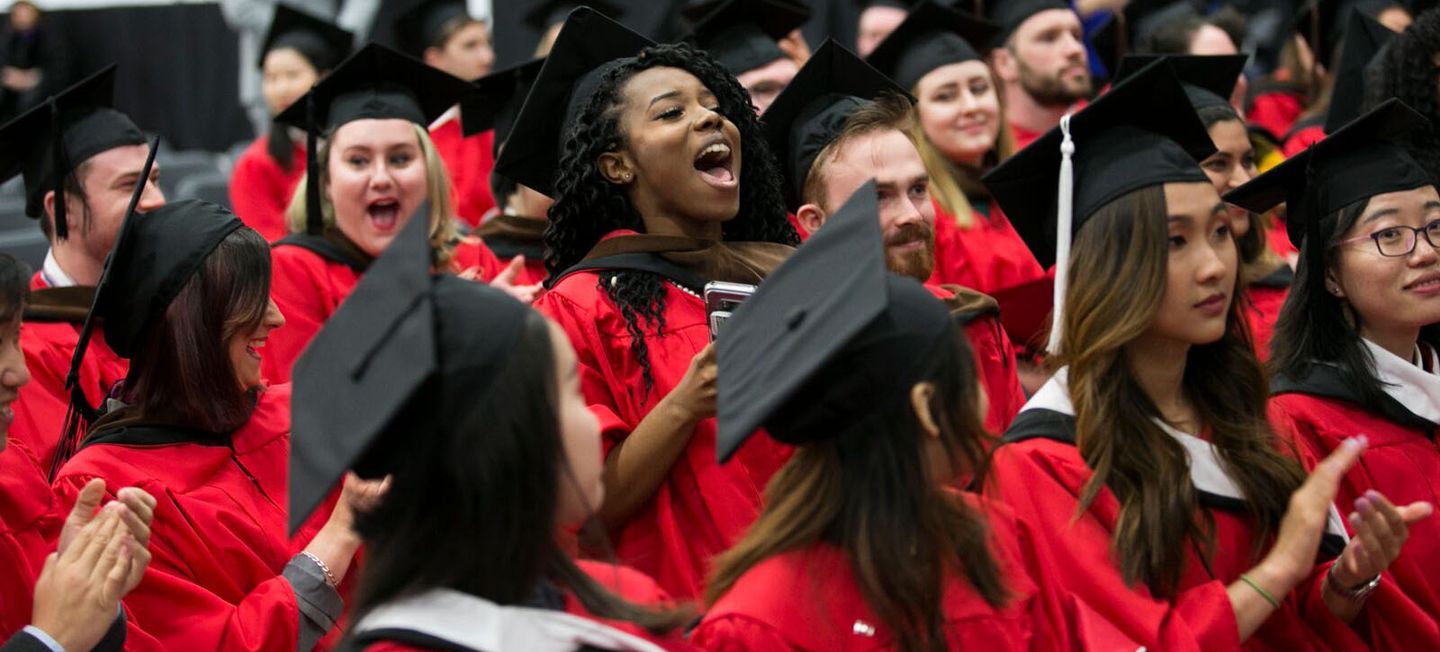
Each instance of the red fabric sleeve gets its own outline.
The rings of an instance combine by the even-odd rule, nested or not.
[[[742,615],[729,615],[723,617],[705,620],[691,635],[690,642],[701,649],[713,652],[745,652],[763,650],[780,652],[798,649],[791,646],[781,634],[764,623],[752,619]]]
[[[608,457],[611,450],[628,436],[637,424],[628,423],[619,415],[617,402],[611,392],[611,386],[601,370],[601,366],[595,356],[605,350],[595,327],[595,317],[561,293],[547,292],[534,302],[535,308],[565,331],[576,352],[582,393],[599,423],[604,456]]]
[[[126,650],[208,650],[242,652],[293,649],[298,639],[299,613],[294,591],[288,581],[279,575],[258,585],[237,604],[229,603],[190,578],[184,558],[160,537],[152,537],[149,547],[152,559],[138,587],[124,598],[123,603],[128,615]],[[57,480],[54,489],[61,505],[73,505],[79,491],[92,477],[69,474]],[[158,498],[167,494],[163,486],[141,484],[140,487]],[[115,487],[107,487],[107,500],[113,500]]]
[[[236,160],[229,184],[229,194],[233,211],[246,225],[254,229],[270,243],[287,235],[285,215],[297,183],[305,166],[303,147],[299,149],[300,154],[294,162],[295,172],[287,173],[271,158],[266,148],[266,136],[261,136]]]
[[[995,451],[987,490],[1033,527],[1038,545],[1046,546],[1055,563],[1055,580],[1082,602],[1093,607],[1103,620],[1114,624],[1124,636],[1158,650],[1231,650],[1240,647],[1238,627],[1224,583],[1208,581],[1180,593],[1173,604],[1150,595],[1145,586],[1129,586],[1110,557],[1110,532],[1095,513],[1099,510],[1113,511],[1118,508],[1112,495],[1104,490],[1086,513],[1076,516],[1078,489],[1090,475],[1079,459],[1062,459],[1077,456],[1073,448],[1057,442],[1033,441],[1002,446]],[[1067,451],[1045,449],[1066,446]]]
[[[324,272],[323,265],[318,258],[296,247],[272,248],[273,265],[271,295],[285,319],[285,325],[271,332],[262,354],[262,377],[270,384],[286,383],[291,381],[291,369],[302,352],[330,315],[329,298],[322,280]]]

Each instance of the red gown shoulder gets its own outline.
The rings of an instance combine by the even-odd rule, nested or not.
[[[1440,478],[1440,451],[1433,439],[1435,433],[1401,425],[1347,401],[1300,393],[1284,393],[1271,397],[1269,404],[1270,420],[1278,436],[1296,446],[1308,469],[1356,433],[1365,433],[1370,442],[1365,454],[1343,479],[1336,497],[1336,505],[1347,506],[1370,490],[1379,491],[1396,505],[1420,501],[1440,504],[1435,478]],[[1427,614],[1432,624],[1440,619],[1440,578],[1434,570],[1434,560],[1440,559],[1440,521],[1432,517],[1411,525],[1408,538],[1400,555],[1390,566],[1387,573],[1401,593]],[[1395,627],[1406,627],[1405,610],[1399,607],[1381,608],[1371,605],[1371,614],[1382,614]],[[1371,600],[1382,597],[1378,592]]]
[[[450,178],[452,191],[452,200],[457,216],[472,228],[479,225],[483,217],[495,204],[490,187],[490,175],[494,166],[493,147],[493,131],[488,131],[466,138],[463,133],[457,111],[431,128],[430,135],[437,152],[444,163]]]
[[[1295,122],[1304,109],[1303,100],[1299,95],[1289,89],[1281,89],[1259,94],[1253,99],[1246,115],[1248,123],[1258,126],[1266,130],[1276,138],[1281,138],[1290,132]]]
[[[307,155],[303,143],[296,143],[293,150],[291,166],[287,171],[268,152],[268,136],[261,135],[236,160],[229,184],[230,201],[235,213],[244,223],[257,231],[268,241],[273,242],[288,235],[285,216],[299,182],[305,175]]]
[[[67,321],[48,321],[26,320],[20,344],[32,380],[19,389],[19,397],[13,405],[15,416],[9,430],[10,440],[24,442],[48,474],[63,428],[70,401],[70,394],[64,386],[78,340],[81,324]],[[100,406],[115,384],[123,380],[128,372],[128,361],[121,358],[108,347],[100,330],[96,329],[92,334],[85,358],[79,370],[79,385],[91,406]],[[32,279],[30,288],[33,292],[48,288],[38,271]]]
[[[964,321],[963,330],[970,345],[977,372],[987,397],[986,429],[992,433],[1001,433],[1006,429],[1024,404],[1026,398],[1018,377],[1015,350],[996,314],[981,314]],[[952,297],[954,293],[951,289],[926,283],[925,288],[942,300]]]
[[[271,296],[287,321],[285,325],[272,332],[262,353],[262,375],[270,383],[289,383],[291,368],[308,343],[358,283],[359,275],[346,265],[328,260],[309,250],[298,246],[282,245],[272,248],[272,277]]]
[[[47,478],[48,472],[22,442],[11,441],[0,453],[0,641],[6,640],[30,622],[32,615],[32,596],[36,579],[47,555],[53,550],[63,522],[63,515],[56,510]]]
[[[1028,283],[1044,276],[1044,271],[1019,235],[997,206],[991,204],[989,216],[974,210],[970,227],[963,227],[937,203],[933,201],[936,213],[935,271],[930,280],[940,283],[961,285],[993,296],[997,292]]]
[[[1282,146],[1282,152],[1286,158],[1292,157],[1323,139],[1325,135],[1323,124],[1306,124],[1297,126],[1286,138]]]
[[[159,445],[95,444],[83,448],[63,467],[53,486],[62,509],[73,505],[80,488],[92,478],[104,478],[110,499],[120,487],[137,486],[157,499],[151,530],[151,561],[139,586],[123,600],[129,619],[127,650],[233,650],[292,649],[298,634],[298,609],[293,588],[280,574],[292,555],[286,533],[290,393],[288,386],[275,386],[262,393],[253,418],[231,436],[231,445],[191,442]]]
[[[1276,321],[1290,291],[1288,286],[1281,287],[1257,284],[1252,284],[1247,290],[1247,298],[1243,307],[1257,358],[1263,363],[1269,360],[1271,349],[1271,342]]]
[[[716,426],[713,417],[699,422],[688,444],[649,503],[612,533],[617,561],[653,577],[670,595],[683,600],[700,597],[711,558],[731,545],[758,514],[764,486],[787,457],[789,449],[765,437],[752,437],[728,464],[718,464],[715,448]],[[664,332],[642,319],[639,323],[648,352],[648,366],[653,385],[647,388],[645,368],[631,350],[633,340],[621,312],[600,287],[599,275],[591,270],[568,275],[534,302],[540,312],[564,329],[576,350],[583,394],[601,425],[603,450],[607,456],[680,381],[692,360],[710,341],[704,301],[671,283],[665,283]]]

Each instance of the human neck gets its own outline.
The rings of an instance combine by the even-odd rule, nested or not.
[[[1416,344],[1419,338],[1419,329],[1400,329],[1381,331],[1383,330],[1361,325],[1360,336],[1403,360],[1413,361]]]
[[[1006,117],[1010,124],[1034,133],[1043,133],[1059,124],[1061,117],[1070,109],[1070,105],[1050,106],[1040,104],[1017,83],[1006,86]]]
[[[718,222],[709,222],[669,216],[654,216],[642,212],[642,219],[647,234],[656,235],[677,236],[710,241],[718,241],[722,239],[722,224]]]
[[[52,253],[61,270],[79,286],[96,286],[103,270],[103,260],[96,260],[84,252],[83,244],[80,240],[81,234],[72,234],[70,238],[62,240],[57,238],[52,241]]]
[[[1125,351],[1129,368],[1136,382],[1166,420],[1175,425],[1187,428],[1199,427],[1193,424],[1191,410],[1184,392],[1184,380],[1189,344],[1166,338],[1144,336],[1127,346]]]

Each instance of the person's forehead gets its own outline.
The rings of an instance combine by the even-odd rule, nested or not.
[[[1080,21],[1072,10],[1055,8],[1043,10],[1027,18],[1016,30],[1016,36],[1020,38],[1032,37],[1042,32],[1058,28],[1066,28],[1079,27]]]
[[[918,151],[908,137],[895,128],[872,132],[851,138],[841,145],[831,165],[833,170],[841,170],[846,176],[863,175],[865,179],[874,178],[885,181],[924,174],[924,165]]]

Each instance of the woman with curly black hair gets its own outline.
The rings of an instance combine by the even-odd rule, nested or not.
[[[1438,92],[1434,57],[1440,53],[1440,11],[1427,11],[1419,16],[1414,23],[1395,39],[1373,64],[1381,69],[1367,82],[1365,106],[1376,106],[1388,98],[1397,98],[1427,118],[1426,124],[1410,135],[1404,144],[1410,155],[1433,177],[1440,175],[1440,92]]]
[[[598,515],[614,539],[619,560],[648,573],[676,598],[698,598],[711,557],[726,548],[758,514],[763,486],[784,458],[784,449],[759,438],[739,451],[734,462],[721,467],[715,455],[715,360],[702,293],[707,281],[758,284],[799,242],[782,205],[778,172],[747,96],[734,78],[706,54],[682,45],[657,45],[584,7],[570,15],[510,137],[532,147],[504,149],[496,171],[556,199],[545,236],[550,289],[535,306],[562,327],[576,347],[585,396],[601,422],[604,443],[606,500]]]

